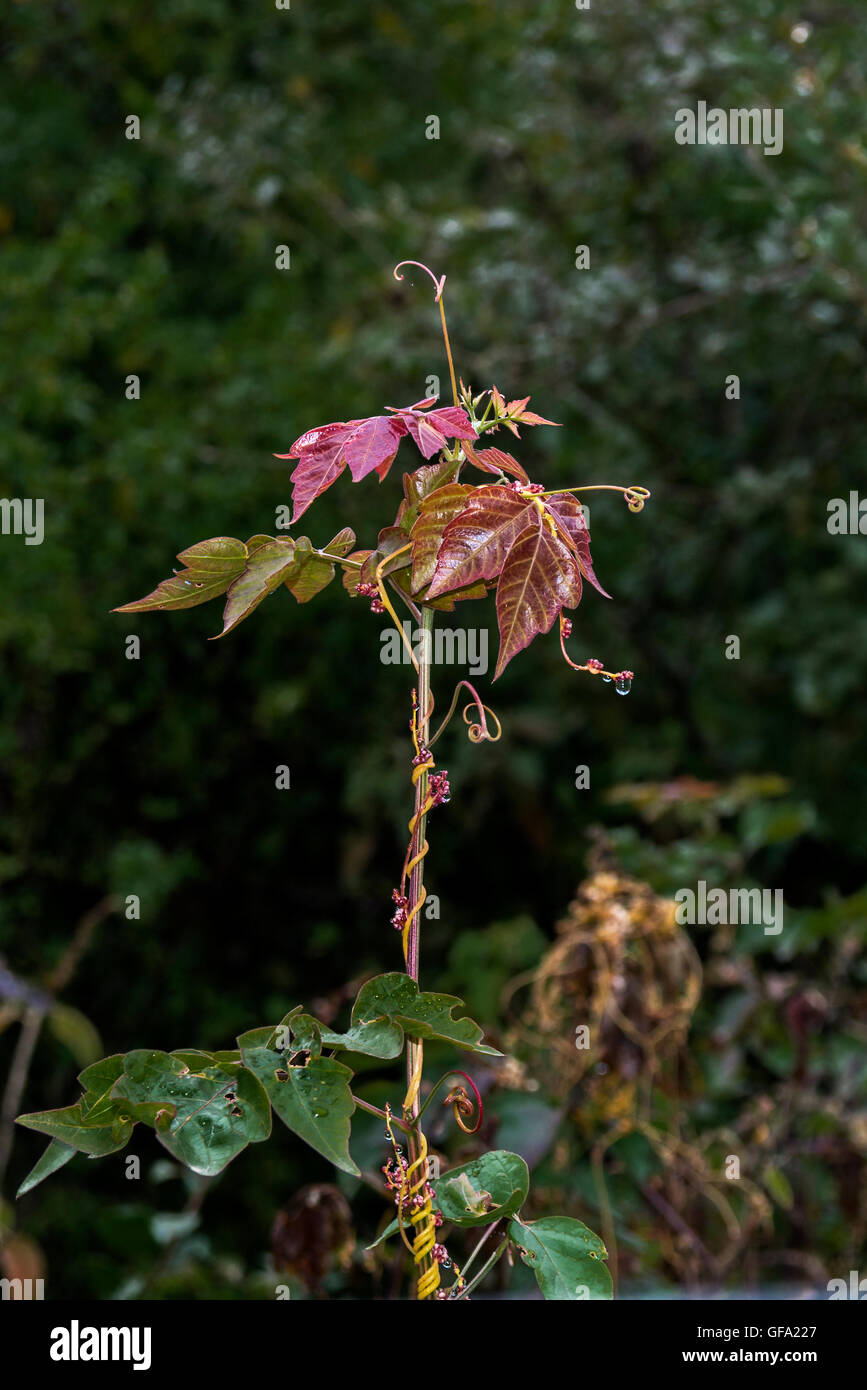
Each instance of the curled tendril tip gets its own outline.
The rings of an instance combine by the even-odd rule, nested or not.
[[[402,267],[407,266],[414,266],[420,269],[428,275],[432,280],[436,290],[435,299],[436,304],[440,302],[447,276],[443,275],[439,280],[435,275],[427,266],[420,262],[411,260],[407,260],[398,263],[393,272],[395,280],[402,281],[405,277],[399,273]]]

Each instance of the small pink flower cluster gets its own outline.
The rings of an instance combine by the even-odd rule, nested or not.
[[[356,595],[371,598],[370,611],[377,614],[385,613],[385,608],[379,596],[379,591],[376,585],[372,583],[359,583],[356,587]]]

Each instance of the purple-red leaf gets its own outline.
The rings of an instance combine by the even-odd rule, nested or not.
[[[514,655],[528,646],[536,635],[548,631],[562,608],[573,608],[579,603],[581,594],[581,577],[578,564],[562,540],[548,529],[540,512],[536,509],[535,518],[518,537],[510,549],[502,568],[497,591],[497,612],[500,635],[500,645],[494,679],[498,678]]]
[[[521,464],[511,455],[497,448],[491,448],[477,451],[465,446],[465,453],[468,461],[484,471],[492,473],[507,473],[525,483],[529,482],[529,477]]]
[[[432,597],[478,581],[494,579],[500,572],[509,549],[524,529],[541,515],[534,501],[522,496],[510,487],[495,484],[473,489],[464,509],[451,521],[445,530],[429,592]]]
[[[297,520],[316,498],[334,482],[347,464],[355,482],[375,471],[382,482],[389,471],[402,436],[409,431],[425,458],[429,458],[444,448],[450,438],[468,439],[477,437],[466,413],[461,407],[447,407],[424,414],[422,407],[433,403],[433,397],[415,406],[399,409],[389,408],[390,414],[343,422],[336,422],[310,430],[297,439],[288,453],[274,455],[280,458],[296,458],[298,462],[291,476],[293,487],[293,522]]]
[[[356,483],[372,471],[377,471],[381,481],[395,457],[401,437],[407,432],[402,417],[386,416],[376,416],[363,420],[345,444],[345,460]]]
[[[413,543],[412,560],[412,589],[414,594],[431,582],[437,562],[437,557],[445,529],[456,516],[463,511],[474,490],[468,485],[453,483],[437,489],[421,501],[419,516],[410,532]]]
[[[322,443],[303,450],[299,456],[299,461],[291,476],[293,487],[293,523],[298,520],[315,499],[331,486],[341,474],[345,466],[345,437],[333,436]]]
[[[553,495],[546,499],[548,506],[562,530],[566,532],[576,554],[583,574],[594,587],[606,598],[612,598],[601,585],[595,575],[591,558],[589,533],[582,507],[573,496],[567,493]]]

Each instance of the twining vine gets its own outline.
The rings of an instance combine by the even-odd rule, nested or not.
[[[576,495],[593,490],[619,492],[632,512],[640,512],[651,494],[640,485],[582,485],[546,491],[512,453],[479,442],[501,428],[520,440],[520,428],[555,424],[528,409],[529,397],[506,400],[495,386],[475,394],[456,377],[444,306],[445,281],[419,262],[405,260],[393,273],[414,265],[434,282],[454,404],[440,407],[435,396],[370,417],[309,428],[281,458],[294,460],[292,526],[347,468],[356,484],[373,472],[384,481],[405,436],[415,444],[425,462],[403,476],[403,499],[371,549],[357,549],[355,533],[345,526],[322,548],[303,536],[215,537],[179,553],[182,566],[147,596],[115,612],[188,609],[225,594],[221,638],[249,616],[270,594],[285,586],[301,604],[317,596],[342,568],[344,588],[394,623],[416,672],[409,713],[413,806],[400,882],[393,892],[391,925],[400,933],[404,969],[370,979],[360,988],[346,1032],[334,1031],[296,1005],[278,1024],[250,1030],[227,1052],[137,1050],[105,1059],[80,1073],[81,1097],[69,1107],[21,1116],[18,1122],[51,1138],[48,1148],[18,1190],[23,1195],[81,1152],[95,1158],[124,1148],[136,1123],[145,1123],[174,1158],[199,1174],[216,1175],[249,1144],[269,1138],[273,1115],[345,1173],[360,1173],[349,1149],[351,1116],[356,1108],[381,1117],[390,1152],[382,1171],[397,1214],[376,1243],[397,1234],[411,1255],[416,1299],[467,1300],[504,1253],[515,1252],[533,1271],[545,1299],[610,1298],[605,1246],[582,1222],[564,1216],[528,1221],[520,1215],[530,1187],[527,1166],[517,1154],[496,1150],[441,1174],[434,1185],[423,1117],[434,1096],[448,1083],[445,1099],[460,1130],[473,1135],[482,1125],[482,1099],[469,1073],[450,1070],[424,1093],[424,1042],[435,1038],[472,1053],[498,1056],[472,1018],[454,1016],[462,1000],[420,989],[420,950],[428,817],[450,799],[448,772],[437,767],[432,751],[464,697],[463,718],[473,744],[499,740],[501,723],[468,681],[458,681],[446,716],[432,733],[431,649],[436,613],[494,592],[500,641],[494,680],[517,654],[557,622],[560,647],[567,664],[629,693],[633,672],[609,670],[596,658],[575,662],[566,649],[585,582],[607,596],[593,570],[586,513]],[[406,1088],[399,1110],[375,1107],[352,1092],[353,1056],[389,1061],[405,1056]],[[461,1267],[455,1265],[439,1232],[445,1225],[457,1231],[486,1228]],[[404,605],[419,625],[420,643],[411,645],[394,604]],[[461,480],[467,466],[484,476],[476,484]],[[468,1273],[486,1245],[485,1259],[470,1278]]]

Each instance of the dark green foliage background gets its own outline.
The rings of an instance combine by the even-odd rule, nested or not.
[[[791,779],[796,832],[757,856],[751,871],[806,911],[864,882],[863,793],[866,538],[827,535],[827,500],[867,486],[863,437],[867,388],[863,13],[853,3],[811,8],[815,29],[804,46],[789,37],[802,11],[780,0],[605,5],[446,3],[235,5],[225,0],[161,0],[133,8],[71,0],[10,6],[0,28],[6,76],[0,114],[1,494],[45,498],[45,544],[0,537],[0,760],[3,764],[0,949],[13,970],[36,980],[55,962],[80,915],[108,891],[141,896],[141,922],[109,919],[66,996],[99,1030],[106,1053],[131,1047],[217,1046],[365,973],[400,967],[388,902],[405,844],[407,671],[379,664],[380,622],[336,584],[304,608],[283,592],[221,644],[218,604],[172,617],[110,614],[169,574],[175,552],[206,536],[274,532],[274,507],[289,500],[283,452],[305,428],[418,400],[432,372],[448,383],[428,281],[395,285],[392,264],[417,257],[443,274],[458,371],[478,389],[492,382],[565,427],[526,432],[516,453],[546,485],[640,481],[654,498],[637,518],[611,493],[591,501],[595,567],[614,604],[589,591],[575,619],[574,653],[637,673],[629,700],[563,666],[555,639],[540,639],[510,667],[491,697],[506,731],[497,748],[472,749],[451,732],[439,750],[454,799],[433,821],[430,889],[441,896],[442,918],[425,929],[426,987],[473,984],[448,955],[455,939],[524,913],[547,935],[582,874],[588,824],[624,819],[601,799],[618,781],[773,771]],[[110,1294],[153,1262],[157,1190],[132,1193],[118,1161],[75,1161],[13,1218],[47,1249],[51,1295]],[[328,1168],[284,1133],[243,1157],[208,1199],[206,1228],[213,1256],[167,1294],[219,1296],[260,1263],[274,1211],[301,1182],[327,1179]],[[784,108],[785,149],[774,159],[753,148],[683,148],[673,141],[674,111],[697,102]],[[384,485],[343,481],[303,519],[316,545],[348,523],[368,545],[399,502],[399,467]],[[75,1095],[73,1055],[46,1036],[31,1074],[26,1109],[60,1104]],[[40,1150],[34,1136],[18,1134],[12,1177],[17,1181]],[[573,768],[591,766],[592,791],[576,792]],[[274,790],[275,766],[291,766],[292,791]],[[127,374],[141,376],[141,401],[123,398]],[[723,399],[728,374],[741,376],[741,401]],[[127,114],[141,117],[141,141],[123,138]],[[291,247],[291,271],[274,269],[275,246]],[[141,661],[124,659],[129,632],[142,639]],[[573,267],[580,243],[591,246],[591,271]],[[723,658],[730,633],[741,637],[741,661]],[[447,671],[436,687],[441,712],[451,696]],[[439,141],[424,138],[429,113],[441,120]],[[492,605],[464,621],[488,621],[495,653]],[[6,1062],[16,1029],[0,1038]]]

